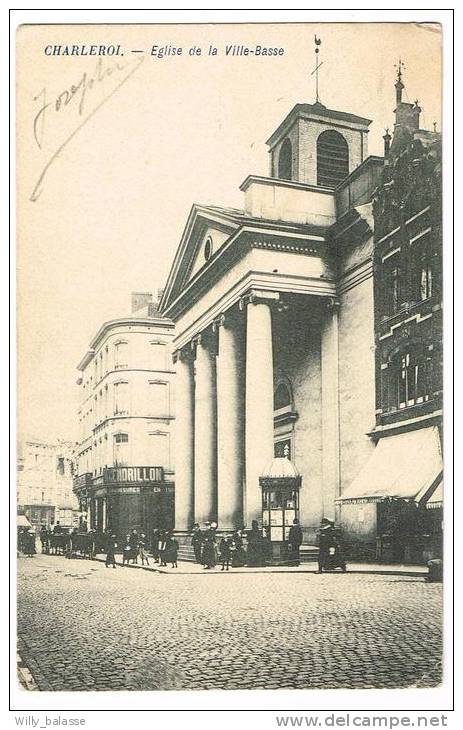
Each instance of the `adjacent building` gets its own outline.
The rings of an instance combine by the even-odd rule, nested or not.
[[[80,434],[77,450],[74,488],[88,527],[100,531],[110,529],[121,537],[133,528],[147,532],[158,526],[173,527],[174,444],[171,425],[174,418],[174,392],[172,356],[173,323],[161,315],[152,293],[133,293],[131,315],[103,323],[91,342],[90,347],[78,365],[81,374],[77,382],[80,390],[80,405],[78,414]]]
[[[341,516],[347,527],[367,543],[378,540],[378,555],[403,560],[411,560],[438,555],[441,549],[442,493],[442,250],[441,215],[441,138],[437,132],[420,129],[420,105],[402,102],[403,83],[400,68],[396,86],[396,109],[393,135],[385,133],[385,160],[378,186],[373,196],[374,249],[373,254],[375,355],[375,423],[369,434],[376,445],[374,451],[339,501]]]
[[[78,520],[78,503],[73,492],[73,444],[68,442],[49,443],[35,438],[23,438],[18,441],[17,462],[17,513],[25,515],[31,524],[37,528],[44,526],[51,528],[58,522],[64,527],[72,527]]]
[[[439,434],[441,377],[440,324],[440,188],[434,186],[433,177],[439,177],[438,135],[419,130],[419,106],[403,103],[398,91],[394,139],[386,135],[386,158],[368,155],[369,120],[349,112],[329,109],[320,103],[296,105],[269,138],[270,176],[249,175],[240,186],[245,198],[241,209],[195,204],[192,208],[160,303],[163,314],[176,325],[172,345],[177,372],[175,527],[181,539],[195,522],[216,521],[226,531],[255,521],[267,528],[273,542],[282,542],[293,519],[301,520],[305,542],[312,543],[322,517],[339,519],[354,550],[373,556],[387,527],[377,505],[423,505],[438,489],[442,470]]]

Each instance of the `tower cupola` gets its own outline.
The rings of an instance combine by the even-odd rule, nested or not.
[[[330,109],[320,102],[318,74],[322,64],[319,60],[321,40],[315,36],[315,68],[312,73],[316,75],[316,100],[314,104],[301,103],[295,105],[291,111],[267,141],[270,155],[270,177],[326,188],[335,188],[357,167],[365,160],[368,154],[367,135],[371,120],[347,112]]]

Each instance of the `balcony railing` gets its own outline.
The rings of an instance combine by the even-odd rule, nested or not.
[[[85,488],[91,486],[92,482],[92,473],[84,473],[79,475],[74,476],[73,481],[73,491],[77,491]]]

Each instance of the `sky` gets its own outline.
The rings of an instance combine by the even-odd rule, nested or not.
[[[151,291],[164,285],[192,203],[243,207],[243,194],[238,187],[248,174],[268,175],[267,139],[295,104],[315,102],[313,36],[321,37],[320,100],[328,107],[370,118],[369,154],[382,155],[384,127],[393,127],[395,65],[400,57],[404,62],[405,101],[418,99],[422,110],[421,127],[440,130],[441,39],[439,26],[408,24],[329,24],[142,26],[22,26],[17,35],[17,124],[18,400],[18,431],[46,440],[77,438],[77,365],[102,322],[130,313],[131,291]],[[44,49],[47,45],[120,44],[125,56],[118,59],[87,57],[46,56]],[[284,47],[283,56],[225,57],[225,46],[236,45]],[[183,54],[157,58],[149,54],[153,45],[183,47]],[[202,55],[188,55],[191,47],[201,48]],[[208,55],[209,45],[218,48],[217,56]]]

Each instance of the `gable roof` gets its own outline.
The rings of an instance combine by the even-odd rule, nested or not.
[[[254,229],[265,229],[267,233],[271,230],[271,235],[280,236],[287,234],[294,236],[298,234],[306,239],[308,235],[324,236],[326,229],[306,224],[301,224],[263,218],[256,218],[239,209],[208,205],[193,204],[185,228],[171,268],[160,304],[160,310],[163,314],[190,283],[189,276],[197,253],[201,235],[205,230],[207,226],[220,225],[222,230],[229,230],[229,238],[202,268],[192,277],[191,282],[210,269],[220,254],[224,254],[229,247],[228,243],[245,227],[250,226]]]

